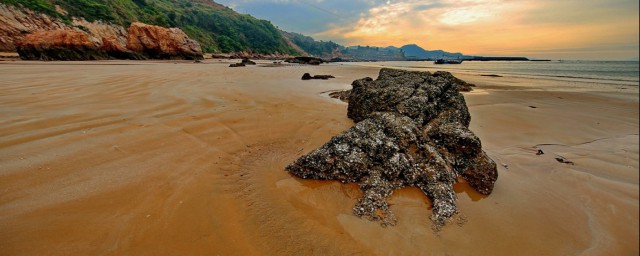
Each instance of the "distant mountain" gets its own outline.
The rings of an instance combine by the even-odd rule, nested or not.
[[[393,46],[384,47],[368,46],[351,46],[344,48],[341,52],[344,57],[353,61],[401,61],[406,59],[401,49]]]
[[[411,44],[400,47],[400,49],[404,52],[404,56],[408,59],[427,59],[431,60],[443,58],[446,59],[466,59],[471,58],[471,56],[467,56],[460,53],[452,53],[440,50],[436,50],[430,51],[426,50],[415,44]]]
[[[345,47],[342,51],[344,57],[351,60],[358,61],[392,61],[415,60],[433,60],[442,58],[449,59],[470,59],[474,57],[470,56],[466,56],[461,53],[452,53],[440,50],[428,51],[415,44],[410,44],[400,47],[400,48],[392,46],[385,47],[367,46],[353,46]]]

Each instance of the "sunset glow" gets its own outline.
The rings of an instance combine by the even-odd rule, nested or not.
[[[256,1],[246,0],[227,4],[240,11],[271,20],[282,29],[309,34],[319,40],[331,40],[347,45],[401,46],[406,44],[415,43],[426,49],[437,49],[474,55],[514,56],[519,55],[536,58],[571,59],[638,59],[638,1],[611,1],[587,0],[551,1],[515,0],[511,1],[491,0],[471,0],[463,1],[441,0],[376,1],[372,0],[361,0],[349,5],[340,5],[344,1],[330,0],[290,0]],[[304,14],[305,20],[289,20],[297,18],[277,10],[296,10]],[[251,9],[259,3],[263,11]],[[292,25],[307,22],[314,26]],[[271,9],[264,7],[272,5]]]

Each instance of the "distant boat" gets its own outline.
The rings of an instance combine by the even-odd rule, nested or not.
[[[454,59],[438,59],[433,63],[436,64],[461,64],[463,61],[464,60]]]

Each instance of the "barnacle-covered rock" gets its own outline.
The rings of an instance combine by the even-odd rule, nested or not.
[[[287,166],[289,172],[299,177],[307,179],[338,180],[342,182],[357,182],[364,193],[353,209],[355,215],[387,225],[394,225],[397,221],[386,200],[396,189],[408,186],[418,187],[433,201],[432,219],[438,227],[456,212],[456,196],[452,187],[460,175],[475,189],[482,194],[490,194],[497,178],[496,165],[481,148],[481,141],[468,129],[470,116],[463,97],[459,92],[460,87],[467,84],[446,72],[417,72],[389,69],[382,69],[377,80],[366,78],[354,81],[349,99],[348,116],[356,122],[355,126],[334,137],[324,145]]]

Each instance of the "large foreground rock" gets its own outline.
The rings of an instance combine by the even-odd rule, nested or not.
[[[472,187],[482,194],[490,194],[498,175],[496,165],[482,150],[480,141],[469,129],[470,115],[463,97],[459,91],[463,82],[447,72],[416,72],[388,69],[382,69],[377,80],[366,78],[354,81],[349,99],[348,116],[356,122],[355,126],[335,137],[321,147],[302,157],[286,167],[289,172],[299,177],[309,179],[338,180],[342,182],[357,182],[364,194],[353,209],[355,215],[378,221],[385,225],[395,225],[396,219],[385,200],[396,189],[407,186],[419,187],[433,202],[432,219],[438,227],[456,213],[456,196],[452,187],[459,176],[467,180]]]
[[[127,48],[133,51],[142,53],[150,58],[157,59],[203,59],[202,51],[200,45],[195,41],[191,39],[181,30],[177,28],[167,28],[139,23],[132,23],[128,30],[128,39]]]

